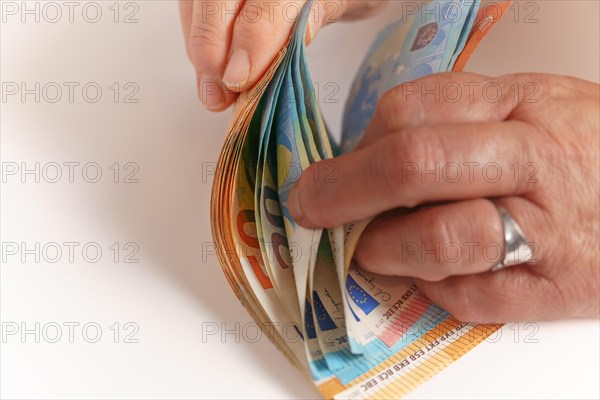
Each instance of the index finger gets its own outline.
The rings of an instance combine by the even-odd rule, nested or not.
[[[529,161],[540,167],[539,158],[533,145],[540,142],[540,133],[533,126],[521,121],[424,126],[388,135],[371,145],[346,155],[314,164],[304,173],[289,195],[288,206],[293,218],[300,224],[307,227],[333,227],[375,216],[381,212],[400,207],[412,207],[426,203],[523,194],[533,190],[538,178],[530,179],[510,173],[514,165],[526,165]],[[328,179],[315,179],[324,171],[335,171]]]
[[[385,93],[378,102],[375,112],[357,148],[365,147],[386,135],[405,129],[427,124],[482,122],[504,121],[518,108],[522,108],[530,103],[536,103],[534,98],[530,98],[532,93],[531,89],[536,89],[538,85],[529,74],[505,75],[495,78],[472,73],[456,72],[447,72],[428,76],[398,85]]]

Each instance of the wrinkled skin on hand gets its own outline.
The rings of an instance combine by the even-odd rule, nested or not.
[[[599,312],[600,116],[600,90],[597,84],[574,78],[544,74],[516,74],[493,78],[467,73],[444,73],[395,87],[383,96],[363,140],[355,152],[312,165],[303,175],[290,195],[288,206],[297,223],[309,227],[331,227],[375,217],[362,235],[354,256],[363,268],[380,274],[410,276],[428,297],[464,321],[479,322],[497,322],[598,316]],[[513,266],[497,272],[490,272],[490,268],[501,259],[504,245],[502,222],[492,199],[505,208],[519,225],[535,249],[534,262]],[[315,179],[316,170],[337,170],[334,182]],[[441,92],[438,97],[431,93],[437,86]]]

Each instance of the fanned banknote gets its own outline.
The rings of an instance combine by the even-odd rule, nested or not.
[[[255,320],[278,348],[314,383],[324,398],[399,398],[457,359],[498,329],[499,325],[477,325],[462,323],[421,294],[409,278],[380,276],[363,270],[353,262],[352,256],[361,234],[370,220],[331,229],[306,229],[295,223],[287,208],[289,192],[304,170],[313,163],[353,149],[361,138],[382,95],[396,85],[434,73],[461,69],[484,36],[498,20],[510,2],[505,1],[481,8],[479,1],[451,0],[433,0],[420,5],[419,11],[387,27],[377,37],[357,74],[345,110],[341,143],[333,143],[320,112],[306,57],[304,40],[312,0],[303,8],[288,42],[260,82],[239,98],[218,163],[212,195],[211,218],[215,247],[225,274],[235,292]]]

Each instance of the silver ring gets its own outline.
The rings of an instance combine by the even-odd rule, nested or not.
[[[490,271],[499,271],[510,266],[527,263],[533,258],[533,248],[526,238],[521,228],[505,208],[496,202],[494,202],[502,221],[504,238],[504,248],[503,261],[499,262],[492,267]]]

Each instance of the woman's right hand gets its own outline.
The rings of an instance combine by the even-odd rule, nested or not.
[[[272,63],[287,41],[295,21],[307,0],[180,0],[180,12],[187,54],[195,68],[199,98],[205,107],[212,111],[222,111],[230,106],[239,92],[257,82]],[[380,0],[315,0],[313,4],[306,37],[307,44],[312,41],[322,26],[337,21],[355,19],[369,15],[384,2]]]

